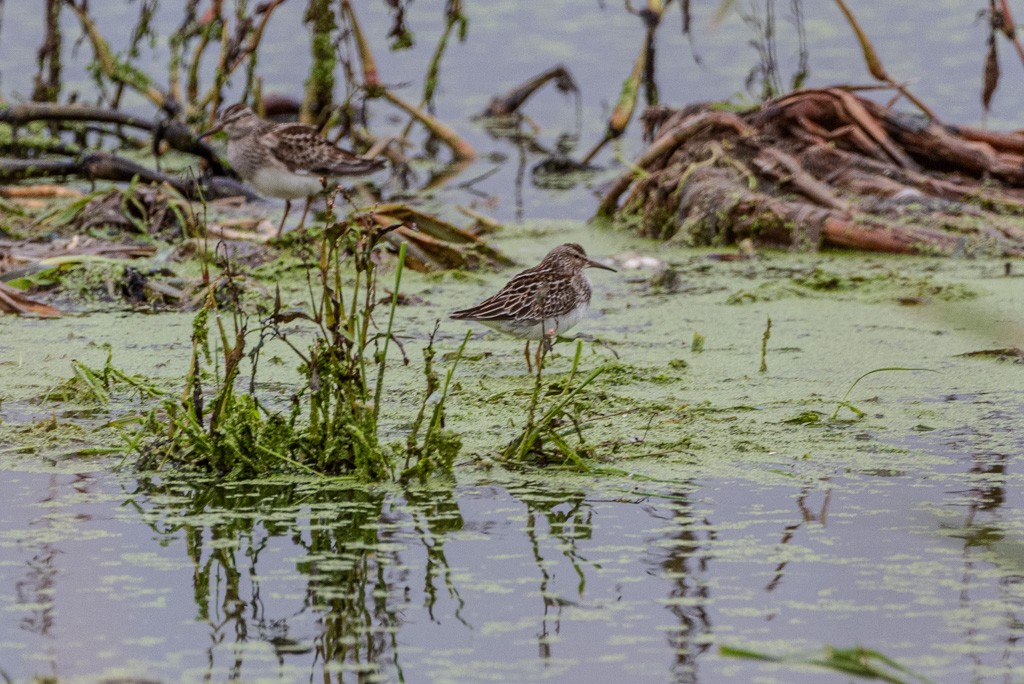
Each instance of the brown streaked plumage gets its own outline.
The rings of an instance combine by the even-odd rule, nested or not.
[[[524,351],[529,369],[529,340],[543,340],[549,345],[551,339],[573,327],[582,319],[590,303],[592,291],[584,270],[590,267],[613,271],[616,270],[588,258],[582,247],[575,243],[565,243],[551,250],[538,265],[523,271],[515,276],[498,292],[475,306],[449,314],[452,319],[477,321],[502,332],[528,340]],[[540,362],[540,346],[536,362]]]
[[[246,105],[239,103],[225,108],[214,127],[199,136],[204,137],[224,129],[228,136],[227,157],[236,172],[261,194],[286,199],[285,212],[278,230],[280,235],[293,199],[307,198],[300,226],[304,223],[311,198],[323,189],[324,179],[368,174],[383,168],[384,160],[363,158],[336,146],[311,126],[294,123],[276,123],[262,120]]]

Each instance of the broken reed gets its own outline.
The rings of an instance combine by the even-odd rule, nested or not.
[[[365,481],[392,478],[400,456],[406,456],[398,478],[425,478],[438,469],[449,469],[462,441],[444,429],[444,404],[451,375],[466,343],[461,347],[441,389],[433,367],[433,334],[426,350],[426,388],[415,428],[403,446],[381,444],[381,408],[386,379],[388,346],[391,341],[405,254],[404,243],[400,249],[385,329],[378,329],[373,315],[379,304],[377,254],[383,247],[383,237],[400,224],[380,228],[369,213],[355,213],[335,222],[333,198],[328,204],[326,227],[318,241],[318,261],[308,270],[309,300],[305,310],[284,309],[278,292],[272,312],[252,330],[250,317],[243,312],[230,266],[209,288],[205,303],[193,324],[191,361],[181,399],[165,401],[161,410],[150,413],[143,427],[152,437],[141,450],[141,468],[159,470],[168,465],[239,479],[292,470],[325,475],[351,475]],[[256,392],[256,376],[260,354],[271,339],[284,343],[298,359],[302,383],[284,412],[267,405]],[[312,341],[297,342],[285,327],[296,322],[306,323],[304,337],[312,330]],[[252,368],[247,390],[241,389],[243,360]],[[422,429],[430,405],[430,422]]]

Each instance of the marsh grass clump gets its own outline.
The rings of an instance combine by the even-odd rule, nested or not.
[[[201,233],[198,219],[188,199],[170,185],[145,184],[136,174],[123,188],[98,190],[87,194],[65,205],[56,207],[39,216],[38,223],[45,228],[74,235],[89,234],[115,237],[132,236],[155,237],[170,240],[196,236]]]
[[[142,431],[150,438],[139,443],[141,468],[159,470],[168,465],[230,478],[248,478],[283,472],[352,476],[369,481],[391,478],[401,456],[405,456],[399,478],[425,478],[438,468],[449,468],[461,444],[457,437],[444,429],[444,404],[454,364],[442,384],[433,368],[433,334],[425,352],[426,387],[418,416],[405,443],[382,444],[382,408],[395,315],[405,255],[404,243],[399,252],[393,289],[389,297],[385,325],[379,326],[374,313],[382,302],[378,295],[378,262],[386,234],[402,224],[380,227],[370,212],[355,212],[335,222],[333,200],[328,206],[326,229],[313,247],[317,250],[307,272],[308,304],[300,309],[284,308],[278,292],[271,311],[255,323],[237,302],[220,301],[214,293],[238,289],[211,284],[204,306],[194,320],[190,365],[182,395],[147,415]],[[301,384],[285,403],[272,404],[257,391],[257,373],[262,352],[274,341],[284,344],[297,361]],[[219,280],[231,281],[235,276],[229,268]]]
[[[433,343],[440,324],[436,323],[427,345],[423,351],[426,386],[418,411],[404,445],[404,464],[400,480],[406,481],[416,478],[423,480],[433,471],[439,469],[450,472],[455,458],[462,446],[461,436],[445,427],[444,407],[455,371],[472,333],[468,331],[445,374],[443,383],[434,368],[433,361],[436,354]]]
[[[592,371],[576,385],[582,351],[582,341],[578,341],[570,370],[562,379],[546,386],[544,380],[544,367],[549,345],[542,343],[534,379],[534,385],[526,415],[526,422],[522,432],[501,452],[504,459],[511,462],[526,462],[538,465],[556,463],[582,470],[589,470],[584,460],[588,450],[584,436],[578,401],[582,392],[600,375],[606,370],[608,366],[602,366]],[[544,401],[551,402],[544,406]]]

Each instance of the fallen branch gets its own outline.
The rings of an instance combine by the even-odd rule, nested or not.
[[[189,199],[197,200],[201,198],[211,199],[239,195],[255,196],[236,181],[222,177],[214,177],[205,182],[176,177],[148,168],[128,159],[106,152],[91,152],[77,159],[49,159],[31,160],[0,158],[0,182],[6,182],[40,178],[77,176],[91,180],[103,180],[130,182],[136,178],[144,183],[157,184],[165,183]]]
[[[0,123],[20,126],[35,121],[81,121],[97,123],[109,123],[144,130],[152,134],[154,149],[165,140],[173,149],[200,157],[206,160],[215,175],[225,175],[231,173],[223,164],[212,147],[203,140],[199,140],[194,132],[186,126],[175,121],[153,120],[135,116],[115,109],[78,105],[47,103],[22,103],[0,109]]]
[[[0,240],[0,250],[13,264],[29,264],[70,257],[89,256],[130,259],[152,257],[156,252],[156,246],[122,243],[114,243],[77,235],[68,239],[58,239],[45,242],[33,242]]]
[[[417,107],[385,88],[380,88],[379,95],[417,120],[435,136],[447,145],[452,150],[455,162],[475,160],[476,153],[471,144],[461,138],[455,131],[435,117],[422,109]]]
[[[579,90],[569,71],[563,65],[558,65],[532,78],[503,95],[492,98],[486,109],[480,115],[484,117],[503,117],[512,115],[540,88],[547,83],[553,81],[557,89],[564,94],[573,93],[579,98]]]
[[[73,188],[58,185],[42,184],[30,186],[0,186],[0,197],[11,198],[77,198],[82,196],[82,192]]]

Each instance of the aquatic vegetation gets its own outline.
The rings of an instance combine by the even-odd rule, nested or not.
[[[443,384],[434,369],[433,361],[436,354],[433,343],[439,324],[435,324],[429,343],[423,350],[426,385],[418,411],[405,441],[403,470],[401,476],[402,482],[416,477],[423,481],[434,470],[451,471],[454,459],[461,447],[461,437],[456,433],[444,427],[444,408],[451,385],[452,378],[472,334],[469,330],[446,371]],[[420,435],[426,420],[426,426],[421,439]]]
[[[963,353],[957,356],[968,358],[976,358],[993,359],[999,361],[1019,363],[1024,363],[1024,350],[1018,347],[1005,347],[1003,348],[989,349]]]
[[[854,413],[858,419],[862,417],[866,414],[848,401],[848,397],[855,387],[865,378],[876,373],[885,372],[918,371],[937,372],[931,369],[923,368],[897,367],[885,367],[871,370],[863,374],[854,380],[837,404],[835,409],[831,415],[829,420],[836,420],[842,408],[846,408]]]
[[[135,374],[130,374],[112,364],[112,349],[107,346],[107,359],[101,368],[94,368],[76,359],[71,362],[73,376],[57,387],[50,389],[43,397],[43,401],[82,403],[105,405],[109,403],[111,392],[117,390],[123,390],[135,395],[141,399],[159,397],[167,394],[143,376]]]
[[[906,684],[912,681],[927,684],[930,680],[914,672],[878,651],[858,646],[845,649],[826,646],[823,655],[806,657],[783,657],[770,655],[756,651],[728,646],[722,646],[718,649],[721,655],[737,658],[750,659],[792,665],[809,665],[828,669],[845,674],[868,679],[877,679],[893,684]]]
[[[806,298],[818,298],[825,297],[847,299],[856,298],[872,302],[895,301],[904,304],[915,304],[930,301],[962,301],[976,298],[979,293],[963,283],[944,283],[928,275],[908,275],[893,271],[870,273],[844,274],[816,267],[806,273],[782,280],[767,281],[751,289],[742,289],[732,293],[727,300],[729,304],[747,304],[795,297]]]
[[[766,358],[767,352],[767,346],[770,339],[772,323],[770,316],[767,320],[765,331],[762,336],[759,372],[762,373],[767,373],[768,370]]]
[[[380,303],[378,294],[379,266],[385,235],[401,225],[380,226],[370,212],[355,212],[335,222],[333,200],[328,207],[328,221],[321,237],[315,241],[316,261],[307,272],[309,298],[304,310],[285,309],[279,291],[271,311],[255,325],[240,305],[231,267],[210,283],[205,302],[193,324],[191,359],[182,394],[148,414],[140,431],[148,440],[132,439],[140,455],[139,468],[160,470],[168,464],[234,479],[291,471],[325,475],[351,475],[363,480],[380,480],[395,476],[398,457],[405,456],[398,478],[426,478],[436,470],[449,469],[461,443],[457,437],[444,428],[444,405],[453,372],[466,342],[458,351],[442,385],[433,367],[433,335],[424,352],[426,385],[418,415],[404,444],[386,445],[381,442],[382,404],[406,248],[400,247],[385,327],[379,328],[373,316]],[[301,387],[289,396],[287,410],[271,404],[257,392],[257,374],[261,353],[273,341],[282,343],[297,358]],[[249,360],[248,388],[242,390],[244,361]],[[223,302],[217,298],[218,288],[236,296]],[[305,325],[297,334],[289,325],[297,322]]]
[[[542,405],[541,395],[547,396],[549,389],[545,388],[543,368],[548,351],[547,345],[541,344],[541,351],[534,378],[534,384],[523,430],[503,451],[502,456],[513,463],[526,461],[540,465],[555,462],[581,470],[588,470],[583,458],[587,451],[578,404],[579,394],[608,368],[604,365],[592,371],[574,387],[573,382],[577,376],[582,350],[582,342],[578,341],[570,370],[561,380],[550,387],[555,390],[553,399],[549,405]],[[578,444],[574,446],[569,441],[574,433]]]

